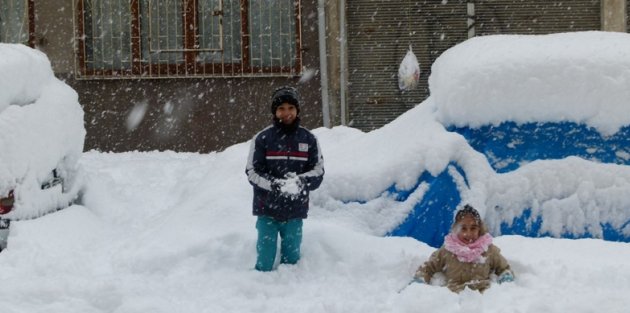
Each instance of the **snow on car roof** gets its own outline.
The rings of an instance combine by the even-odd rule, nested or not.
[[[20,44],[16,44],[0,43],[0,112],[4,111],[10,104],[26,104],[34,101],[40,97],[42,87],[47,82],[54,78],[50,62],[44,53]]]
[[[591,31],[542,35],[501,35],[472,38],[448,50],[439,57],[433,65],[429,80],[430,94],[437,106],[437,115],[441,122],[448,125],[476,127],[510,120],[519,123],[536,122],[570,122],[583,123],[593,127],[605,135],[613,134],[622,127],[630,124],[630,55],[630,34]]]

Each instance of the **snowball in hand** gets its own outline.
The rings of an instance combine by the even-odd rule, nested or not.
[[[301,191],[300,182],[301,184],[299,177],[293,173],[289,173],[280,188],[281,192],[286,193],[284,194],[296,195],[300,193]]]

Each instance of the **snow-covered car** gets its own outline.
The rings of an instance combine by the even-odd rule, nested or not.
[[[50,62],[45,54],[37,50],[22,45],[0,43],[0,250],[6,247],[11,221],[36,218],[59,209],[66,207],[76,199],[81,188],[78,161],[83,149],[85,133],[83,118],[84,113],[78,101],[78,95],[73,89],[54,76]]]
[[[597,238],[612,241],[630,242],[630,106],[630,33],[590,31],[540,35],[495,35],[475,37],[448,49],[432,65],[429,79],[430,97],[418,107],[424,111],[421,129],[415,130],[404,129],[397,132],[413,134],[414,138],[425,136],[420,142],[421,160],[431,160],[412,189],[398,188],[405,185],[398,182],[387,191],[403,203],[416,192],[422,195],[407,218],[391,234],[410,236],[436,247],[441,247],[445,235],[449,232],[455,210],[465,202],[483,210],[484,221],[492,235],[517,235],[534,237]],[[444,131],[440,134],[429,130],[431,123]]]

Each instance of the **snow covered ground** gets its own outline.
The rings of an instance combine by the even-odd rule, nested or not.
[[[410,187],[424,170],[437,174],[455,159],[466,168],[471,187],[462,197],[477,206],[488,219],[504,216],[484,207],[486,202],[532,202],[541,194],[544,209],[552,210],[559,194],[572,202],[579,213],[581,203],[597,203],[598,197],[609,197],[602,212],[615,212],[618,220],[628,219],[629,211],[606,211],[614,206],[624,207],[630,184],[626,167],[573,159],[534,162],[502,176],[494,173],[483,155],[472,150],[463,137],[445,130],[443,124],[462,122],[457,114],[468,115],[471,123],[481,120],[457,107],[458,102],[442,101],[446,86],[433,82],[432,97],[381,129],[368,133],[345,127],[315,129],[324,154],[326,173],[322,187],[313,194],[309,218],[305,221],[302,260],[296,265],[280,265],[275,272],[261,273],[253,270],[255,259],[255,219],[251,214],[252,191],[244,172],[249,143],[237,144],[220,153],[131,152],[116,154],[89,151],[79,160],[85,172],[85,190],[81,204],[37,219],[13,223],[8,248],[0,254],[0,312],[126,313],[147,312],[470,312],[627,312],[630,302],[630,244],[592,239],[529,238],[517,236],[497,236],[495,242],[516,272],[516,282],[491,287],[485,294],[469,291],[456,294],[438,285],[407,285],[414,271],[435,249],[411,238],[382,236],[404,219],[416,200],[422,197],[422,187],[405,202],[397,202],[382,194],[392,183],[403,189]],[[620,95],[618,89],[588,89],[594,99],[602,99],[592,119],[585,118],[593,108],[574,101],[556,104],[565,110],[545,111],[547,107],[532,107],[536,114],[501,105],[520,101],[524,94],[503,92],[504,101],[493,102],[483,116],[490,121],[510,119],[507,112],[526,119],[575,119],[609,133],[630,122],[629,97],[621,97],[615,107],[621,111],[609,112],[606,99]],[[550,97],[568,90],[579,92],[572,84],[582,82],[565,67],[578,66],[568,60],[550,63],[548,73],[531,70],[524,74],[532,82],[545,79],[556,88],[532,89]],[[560,54],[573,42],[584,48],[597,39],[603,56],[611,44],[623,48],[630,35],[585,33],[552,39],[565,43],[548,50]],[[620,86],[628,86],[630,55],[621,55],[617,67],[598,67],[596,78],[605,80],[615,76]],[[462,84],[453,87],[460,93],[478,94],[479,86]],[[530,55],[532,43],[511,41],[524,55]],[[496,95],[507,89],[487,83],[485,92]],[[530,189],[515,184],[516,192],[506,192],[505,183],[520,181]],[[476,54],[486,41],[468,47],[467,54]],[[448,65],[447,56],[434,67],[433,73]],[[572,216],[565,201],[561,217]],[[600,216],[585,216],[586,224],[597,220]],[[497,66],[519,65],[501,61]],[[612,120],[610,125],[601,121],[606,117]],[[572,111],[571,117],[557,112]],[[582,220],[570,225],[585,225]],[[606,85],[596,80],[595,86]]]

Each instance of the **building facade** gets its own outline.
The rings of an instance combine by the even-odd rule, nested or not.
[[[310,128],[346,125],[368,131],[382,126],[428,97],[427,81],[431,64],[444,50],[471,37],[492,34],[541,34],[557,32],[592,30],[628,31],[626,0],[448,0],[137,0],[0,0],[0,42],[24,43],[43,51],[48,55],[56,74],[77,91],[85,112],[86,148],[104,151],[165,150],[200,152],[216,151],[249,139],[260,129],[270,123],[269,98],[274,88],[284,85],[298,86],[302,96],[304,125]],[[398,89],[397,78],[398,66],[409,48],[418,56],[422,72],[418,89],[402,92]]]

